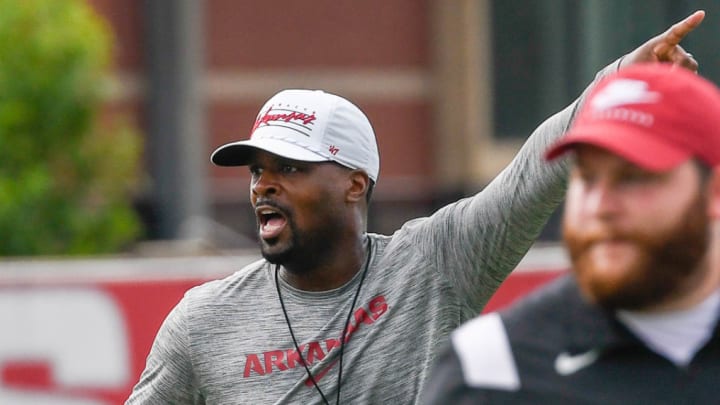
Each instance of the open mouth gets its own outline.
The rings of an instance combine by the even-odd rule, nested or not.
[[[262,239],[272,239],[278,237],[287,224],[287,219],[283,213],[272,207],[266,206],[256,208],[256,214],[260,225],[259,228],[259,234]]]

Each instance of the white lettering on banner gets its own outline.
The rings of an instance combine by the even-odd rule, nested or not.
[[[61,405],[68,404],[102,404],[96,400],[70,397],[69,391],[80,389],[94,389],[121,388],[127,384],[130,376],[128,345],[123,317],[112,297],[102,291],[92,288],[49,287],[41,288],[0,288],[0,323],[3,329],[0,335],[0,371],[5,369],[8,363],[15,364],[44,362],[48,366],[52,387],[41,387],[42,391],[33,391],[20,387],[8,386],[6,381],[0,380],[0,403]]]

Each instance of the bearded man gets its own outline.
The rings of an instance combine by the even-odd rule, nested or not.
[[[702,404],[717,403],[720,393],[720,326],[720,89],[694,73],[659,63],[636,65],[608,77],[596,86],[569,132],[545,154],[549,161],[568,154],[573,160],[563,219],[563,233],[573,271],[506,310],[477,318],[453,332],[450,346],[441,355],[428,384],[426,398],[429,403],[503,403]]]

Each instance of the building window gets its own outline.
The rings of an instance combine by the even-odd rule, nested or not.
[[[701,63],[701,73],[717,83],[720,76],[720,54],[715,51],[716,45],[714,39],[720,37],[720,25],[712,22],[713,16],[720,15],[720,3],[711,1],[650,0],[641,2],[622,0],[548,0],[538,1],[516,0],[491,0],[493,71],[493,115],[495,136],[500,139],[524,139],[540,122],[572,101],[593,78],[595,72],[616,58],[633,49],[646,40],[698,9],[707,10],[707,20],[681,44],[692,52]]]

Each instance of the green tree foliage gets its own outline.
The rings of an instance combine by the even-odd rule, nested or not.
[[[120,250],[138,237],[141,231],[140,223],[130,203],[130,194],[137,181],[142,142],[136,131],[129,125],[100,114],[106,90],[111,47],[111,36],[108,26],[85,2],[73,0],[0,0],[0,255],[77,254],[109,253]]]

